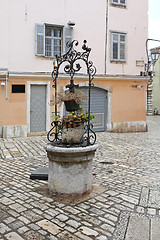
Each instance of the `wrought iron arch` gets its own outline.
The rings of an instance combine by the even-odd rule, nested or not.
[[[90,122],[90,94],[91,88],[94,84],[92,82],[96,73],[96,69],[92,61],[89,61],[89,57],[91,50],[92,49],[87,47],[87,41],[85,40],[83,41],[82,50],[84,51],[78,51],[73,47],[78,46],[78,41],[74,39],[71,43],[67,43],[68,50],[64,55],[60,56],[56,56],[56,61],[54,61],[53,66],[52,79],[53,77],[53,86],[55,89],[55,116],[57,116],[57,79],[59,75],[59,70],[63,63],[65,64],[64,69],[63,69],[66,74],[70,75],[70,84],[66,85],[66,88],[69,88],[70,91],[74,91],[74,88],[79,86],[74,84],[74,75],[78,73],[82,67],[81,68],[80,60],[81,60],[85,63],[87,71],[89,84],[88,82],[89,89],[88,94],[88,122],[85,127],[84,129],[84,133],[82,134],[80,142],[81,146],[85,146],[92,145],[95,143],[96,139],[96,135],[92,129],[93,127],[91,123]],[[51,124],[52,126],[51,130],[48,132],[47,137],[50,142],[59,142],[61,141],[60,136],[59,138],[61,132],[59,129],[60,121],[56,120],[54,120]]]

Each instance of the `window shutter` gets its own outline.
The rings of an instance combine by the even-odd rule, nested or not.
[[[72,42],[73,38],[73,28],[71,27],[65,27],[64,30],[64,53],[65,53],[70,49],[66,46],[67,42],[70,42],[68,43]]]
[[[118,34],[116,33],[112,33],[111,36],[111,60],[118,60]]]
[[[120,37],[120,60],[124,61],[125,59],[126,61],[126,35],[125,34],[121,34]]]
[[[126,0],[120,0],[120,2],[121,4],[126,5]]]
[[[45,25],[43,24],[36,24],[35,39],[35,55],[40,56],[45,56]]]
[[[126,0],[111,0],[111,3],[119,5],[124,5],[125,7],[126,3]]]
[[[111,33],[111,61],[126,61],[126,34],[116,33]]]

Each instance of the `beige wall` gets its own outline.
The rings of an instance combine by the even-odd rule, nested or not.
[[[139,80],[111,79],[103,79],[99,78],[94,80],[94,84],[99,84],[97,85],[105,89],[110,86],[112,90],[112,122],[120,122],[141,121],[145,121],[145,105],[146,87],[147,81],[143,79],[138,81]],[[35,78],[20,80],[15,78],[15,79],[12,78],[8,80],[8,99],[6,99],[6,86],[0,86],[0,92],[1,108],[0,121],[0,125],[23,125],[27,124],[27,111],[26,107],[27,103],[27,81],[31,81],[36,83],[40,79],[33,79]],[[11,93],[11,85],[14,84],[26,84],[26,93]],[[58,89],[66,85],[69,81],[68,79],[64,79],[60,78],[57,82],[58,82]],[[88,79],[80,79],[75,80],[75,83],[79,83],[86,82]],[[51,83],[51,99],[54,94],[54,90],[52,87],[52,79],[50,79]],[[50,113],[54,112],[54,107],[50,105]],[[43,79],[43,81],[49,81],[49,79]],[[140,86],[140,88],[135,88],[136,85]]]
[[[146,102],[146,97],[147,79],[135,77],[118,77],[116,78],[112,76],[105,77],[95,76],[94,83],[95,87],[99,87],[108,91],[107,116],[107,123],[108,131],[114,131],[114,125],[122,126],[122,123],[132,123],[139,126],[139,122],[143,122],[145,124]],[[30,133],[28,126],[31,124],[28,122],[30,111],[29,112],[30,106],[26,105],[30,102],[28,98],[30,95],[27,88],[29,86],[28,83],[36,84],[40,84],[42,82],[47,85],[49,81],[49,93],[51,97],[47,101],[47,111],[49,111],[48,120],[49,121],[48,125],[47,130],[49,130],[52,119],[52,114],[54,111],[54,106],[50,104],[50,100],[54,94],[54,90],[52,86],[53,83],[51,77],[43,78],[34,77],[27,78],[19,77],[9,77],[7,85],[7,100],[6,97],[6,86],[0,86],[0,103],[1,101],[0,110],[0,127],[9,126],[26,126],[27,132]],[[26,88],[25,93],[11,93],[11,85],[14,84],[25,84]],[[60,77],[57,81],[57,85],[58,91],[69,83],[69,77]],[[88,81],[87,77],[75,77],[75,83],[78,83],[82,86],[87,85]],[[142,126],[144,131],[146,126]],[[121,129],[117,131],[124,131],[124,129]],[[125,126],[125,131],[127,129]]]
[[[9,80],[7,86],[7,95],[6,94],[6,86],[2,86],[0,85],[0,126],[4,126],[21,125],[26,125],[26,93],[11,93],[11,86],[13,83],[16,84],[24,84],[27,82],[24,80],[17,81],[15,80]],[[7,97],[7,99],[6,100],[6,95]]]

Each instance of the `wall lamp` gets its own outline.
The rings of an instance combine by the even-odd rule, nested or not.
[[[68,24],[71,28],[72,27],[75,25],[75,22],[73,21],[69,21]]]

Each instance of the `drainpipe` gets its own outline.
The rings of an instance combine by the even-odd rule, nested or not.
[[[8,72],[6,75],[6,101],[8,98],[7,90],[8,78]]]
[[[106,32],[105,41],[105,63],[104,70],[104,74],[106,74],[107,70],[106,64],[107,60],[107,44],[108,30],[108,0],[106,0],[106,17],[105,28]]]

